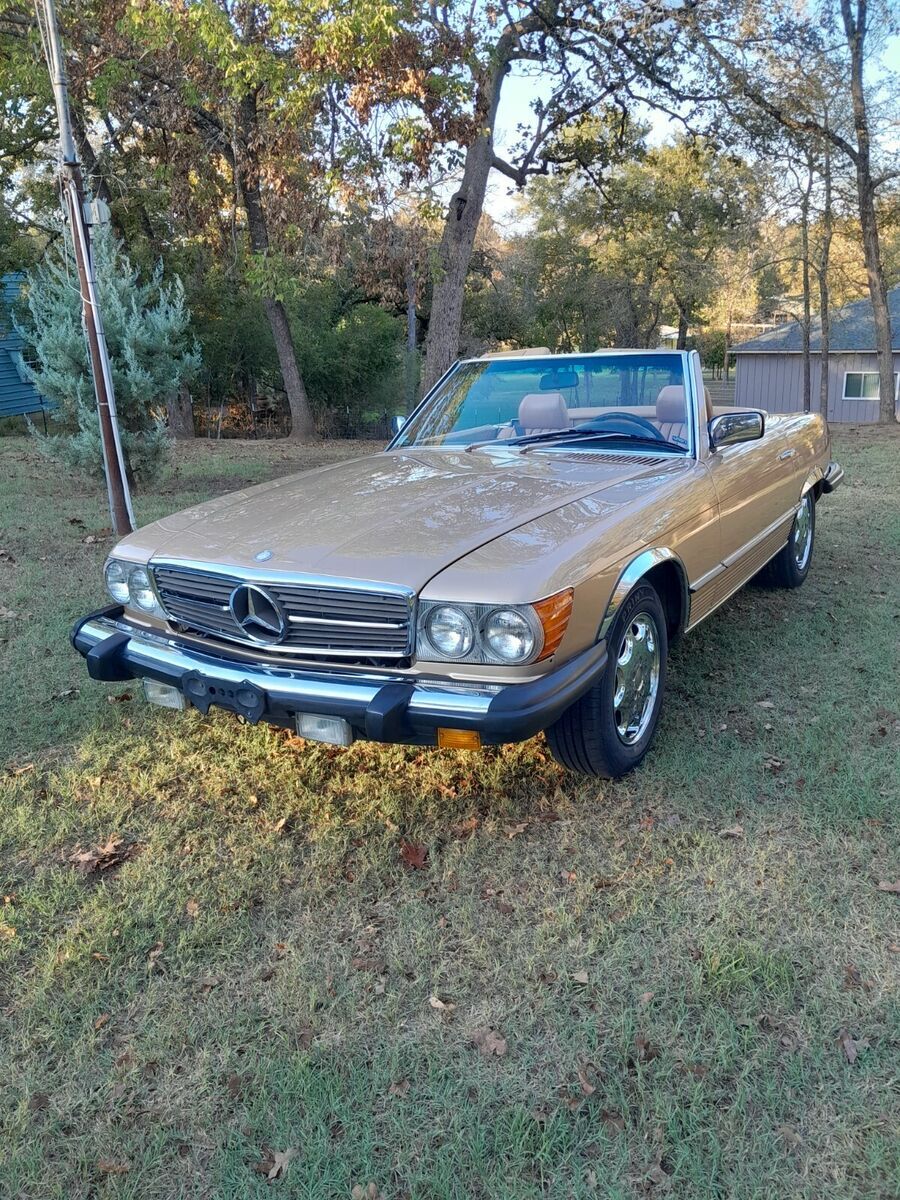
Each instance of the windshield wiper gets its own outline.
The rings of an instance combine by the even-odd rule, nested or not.
[[[585,439],[590,440],[616,440],[648,446],[673,449],[685,454],[687,448],[671,441],[640,435],[617,432],[607,432],[584,429],[574,429],[572,430],[556,430],[538,434],[524,435],[506,440],[503,444],[507,446],[522,446],[537,445],[548,442],[562,442]]]

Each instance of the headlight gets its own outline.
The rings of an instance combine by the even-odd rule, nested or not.
[[[569,588],[528,604],[506,605],[467,603],[445,603],[438,600],[419,601],[416,656],[423,661],[450,661],[477,664],[517,665],[541,661],[553,655],[562,643],[573,607],[573,589]]]
[[[490,613],[483,627],[484,641],[496,657],[505,662],[514,663],[524,661],[530,657],[535,647],[535,634],[529,622],[520,612],[510,609],[499,609]]]
[[[427,615],[424,625],[426,635],[431,645],[441,656],[451,659],[460,659],[471,652],[475,639],[475,631],[471,619],[462,609],[447,605],[434,607]]]
[[[107,562],[105,570],[105,578],[107,589],[113,600],[120,604],[126,604],[129,600],[128,574],[126,565],[114,558]]]
[[[130,606],[143,612],[164,618],[167,616],[156,596],[148,569],[143,566],[132,564],[112,556],[107,562],[105,568],[105,581],[109,594],[116,603]]]
[[[152,587],[148,571],[142,567],[131,567],[128,576],[128,586],[132,603],[143,611],[150,612],[159,608],[154,591]]]

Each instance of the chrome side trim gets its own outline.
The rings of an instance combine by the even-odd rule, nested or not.
[[[724,563],[718,562],[712,569],[696,579],[690,586],[689,590],[692,593],[696,592],[723,572],[726,568]]]
[[[797,506],[792,506],[789,510],[734,552],[722,560],[723,566],[728,569],[774,532],[789,519],[793,518],[797,510]]]
[[[795,514],[796,509],[792,507],[787,513],[780,517],[738,549],[718,563],[710,570],[689,584],[690,593],[695,594],[725,571],[734,565],[742,558],[773,533],[784,523]]]
[[[658,547],[639,553],[623,570],[614,588],[599,630],[598,638],[606,638],[620,606],[640,579],[656,566],[666,562],[672,562],[678,567],[685,593],[687,592],[687,576],[681,559],[670,548]],[[686,593],[683,597],[683,608],[686,614],[688,610]]]

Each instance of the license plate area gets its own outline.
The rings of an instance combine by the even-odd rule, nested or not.
[[[182,689],[187,700],[206,715],[213,705],[238,713],[254,725],[260,720],[266,709],[266,696],[264,691],[246,679],[238,683],[227,682],[211,678],[198,672],[189,672],[182,679]]]

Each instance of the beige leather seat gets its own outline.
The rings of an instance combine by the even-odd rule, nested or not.
[[[555,392],[529,393],[523,397],[519,407],[518,418],[519,425],[524,434],[537,434],[568,429],[572,426],[565,400],[561,392]]]
[[[667,385],[660,390],[656,403],[655,423],[665,439],[687,445],[688,441],[687,415],[687,405],[684,387],[680,385]]]

